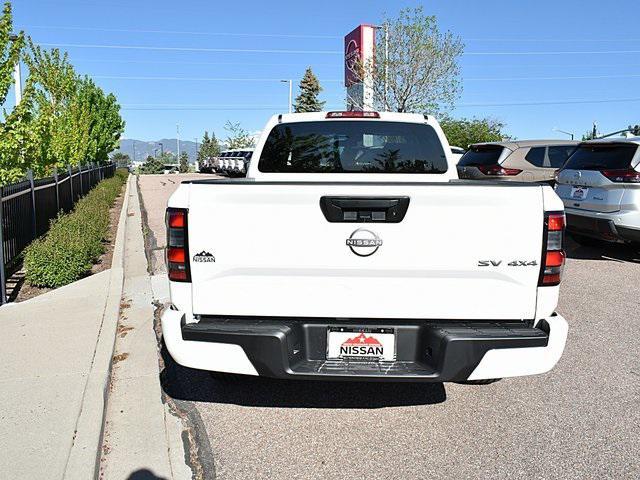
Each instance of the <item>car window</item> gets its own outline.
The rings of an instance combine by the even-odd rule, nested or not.
[[[478,145],[476,146],[471,146],[467,152],[462,157],[458,163],[461,166],[476,166],[493,165],[497,164],[500,157],[504,149],[504,147],[497,145]]]
[[[584,170],[619,169],[625,169],[631,167],[631,162],[636,152],[637,148],[636,144],[626,144],[622,143],[616,144],[594,144],[581,144],[570,157],[564,166],[565,169]]]
[[[262,150],[258,165],[259,171],[270,173],[403,173],[410,174],[430,173],[439,174],[447,171],[447,160],[441,143],[434,129],[427,124],[377,121],[337,121],[297,122],[276,125],[271,131]]]
[[[534,147],[529,150],[525,157],[526,161],[537,167],[547,167],[550,165],[545,165],[545,153],[546,147]]]
[[[558,146],[550,146],[548,149],[548,158],[549,166],[555,169],[559,169],[565,164],[567,160],[576,149],[576,145],[560,145]]]

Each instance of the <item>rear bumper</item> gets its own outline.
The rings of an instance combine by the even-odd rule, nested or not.
[[[178,363],[189,367],[207,370],[282,378],[331,380],[414,381],[440,382],[498,378],[543,373],[553,368],[562,354],[567,336],[567,323],[559,314],[540,321],[535,327],[527,326],[522,322],[400,321],[389,323],[378,320],[359,320],[357,325],[351,321],[328,319],[295,319],[231,317],[204,317],[197,323],[185,323],[183,312],[166,310],[162,319],[163,336],[169,352]],[[327,326],[364,326],[371,327],[388,327],[396,329],[396,360],[387,362],[358,362],[326,359]]]
[[[610,241],[636,242],[640,243],[640,229],[634,226],[626,225],[622,220],[627,220],[626,215],[619,213],[610,213],[578,214],[568,209],[566,210],[567,228],[567,232]],[[636,220],[638,216],[637,212],[631,212]]]

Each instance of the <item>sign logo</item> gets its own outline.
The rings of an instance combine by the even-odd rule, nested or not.
[[[193,256],[193,260],[194,262],[207,263],[211,263],[215,262],[215,258],[214,255],[206,251],[203,251]]]
[[[384,352],[384,346],[375,338],[366,336],[364,333],[360,333],[360,334],[343,342],[340,347],[340,356],[363,356],[382,357]]]
[[[346,244],[351,250],[355,254],[362,257],[367,257],[373,255],[383,243],[382,239],[380,239],[376,233],[366,229],[361,228],[354,231],[348,239],[346,239]]]

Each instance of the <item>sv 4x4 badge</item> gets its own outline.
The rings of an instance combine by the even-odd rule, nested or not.
[[[506,265],[509,266],[521,267],[524,266],[537,266],[538,264],[536,260],[531,261],[521,260],[514,260],[507,263]],[[479,267],[487,267],[491,266],[496,267],[500,266],[504,262],[501,260],[481,260],[477,262]]]

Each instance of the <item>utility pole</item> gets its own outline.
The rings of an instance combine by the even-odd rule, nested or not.
[[[283,83],[287,83],[288,81],[289,87],[289,113],[292,113],[292,79],[288,79],[290,80],[279,80]]]
[[[14,74],[15,96],[15,105],[18,106],[22,99],[22,91],[21,70],[20,59],[18,58],[14,66]],[[13,42],[18,40],[18,36],[15,34],[11,34],[8,38]]]
[[[180,133],[179,124],[176,125],[177,131],[177,156],[179,162],[180,160]]]

